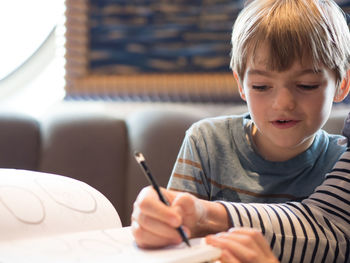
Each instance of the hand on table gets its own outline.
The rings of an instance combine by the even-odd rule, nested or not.
[[[224,232],[214,235],[210,235],[206,237],[206,242],[209,244],[222,249],[222,254],[219,262],[226,263],[276,263],[278,262],[277,258],[273,255],[269,245],[266,240],[263,236],[260,231],[254,229],[248,228],[231,228],[229,232]]]

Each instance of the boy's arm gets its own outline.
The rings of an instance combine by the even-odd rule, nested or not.
[[[327,262],[347,262],[349,256],[350,220],[350,191],[350,148],[348,148],[337,163],[322,185],[318,187],[310,197],[301,202],[292,202],[284,204],[249,204],[222,202],[228,212],[234,227],[251,227],[260,229],[269,243],[274,253],[280,261],[301,262],[322,262],[323,258]]]

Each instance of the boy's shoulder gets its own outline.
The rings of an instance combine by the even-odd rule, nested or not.
[[[239,130],[243,129],[244,118],[249,118],[249,114],[247,112],[246,114],[236,115],[223,115],[214,117],[210,117],[202,119],[192,124],[190,128],[188,129],[187,133],[192,134],[200,134],[209,136],[214,134],[227,133],[231,133],[233,129],[235,130]]]
[[[222,126],[225,126],[229,124],[238,124],[242,123],[244,118],[248,118],[246,117],[250,115],[248,114],[242,114],[240,115],[224,115],[212,117],[208,117],[200,120],[192,124],[191,127],[193,129],[198,129]]]
[[[321,149],[323,147],[327,147],[328,151],[332,154],[336,153],[334,152],[340,153],[338,152],[342,153],[346,148],[346,146],[344,142],[344,138],[345,137],[340,134],[331,134],[322,129],[320,129],[317,133],[316,139],[315,142],[316,146],[320,145]]]

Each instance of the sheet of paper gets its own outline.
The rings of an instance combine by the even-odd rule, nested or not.
[[[116,228],[111,229],[83,232],[30,240],[25,240],[0,245],[0,262],[4,263],[35,262],[37,263],[56,262],[74,263],[79,262],[105,262],[103,263],[128,262],[157,263],[198,263],[216,259],[220,256],[220,250],[206,244],[203,239],[193,239],[190,241],[192,246],[189,248],[183,243],[177,246],[166,247],[162,249],[150,250],[141,249],[137,247],[132,236],[129,228]]]
[[[0,169],[0,213],[1,217],[0,224],[0,242],[6,242],[13,240],[42,237],[71,232],[78,232],[104,228],[108,228],[121,227],[121,223],[118,215],[111,203],[97,190],[82,182],[74,179],[62,176],[15,169]]]

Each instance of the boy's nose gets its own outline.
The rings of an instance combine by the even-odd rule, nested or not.
[[[288,88],[279,88],[275,90],[272,105],[273,109],[278,110],[292,110],[295,108],[296,104],[296,100],[292,90],[291,90]]]

